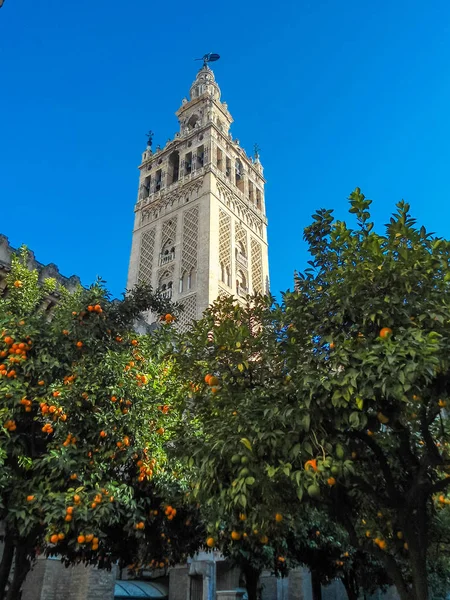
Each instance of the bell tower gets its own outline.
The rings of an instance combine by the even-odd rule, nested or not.
[[[138,281],[144,281],[161,290],[165,296],[184,305],[179,325],[184,328],[194,319],[200,318],[203,312],[218,296],[227,295],[242,299],[250,292],[268,292],[268,253],[263,170],[256,147],[254,157],[249,157],[229,131],[233,120],[226,103],[221,101],[221,93],[213,72],[205,61],[190,89],[189,99],[185,98],[176,114],[179,122],[179,131],[161,148],[152,149],[151,135],[140,166],[140,175],[127,288],[131,289]]]

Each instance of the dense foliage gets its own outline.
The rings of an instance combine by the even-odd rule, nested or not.
[[[166,427],[173,417],[169,401],[174,392],[171,361],[164,357],[172,316],[168,314],[156,335],[137,337],[133,332],[133,322],[144,309],[164,314],[167,309],[164,301],[145,287],[138,288],[121,302],[111,302],[102,284],[70,294],[53,281],[38,283],[38,272],[27,270],[25,252],[15,258],[7,280],[8,292],[0,301],[0,399],[0,518],[3,522],[5,547],[0,568],[0,598],[16,598],[31,562],[38,553],[59,554],[68,563],[79,560],[105,567],[118,560],[125,564],[147,560],[164,569],[170,560],[181,559],[192,543],[179,524],[185,515],[181,507],[179,515],[172,502],[181,502],[185,492],[183,480],[176,477],[165,453]],[[6,593],[13,560],[14,577]],[[48,305],[56,296],[60,299],[50,311]]]
[[[449,479],[448,422],[450,317],[448,289],[450,280],[450,242],[431,236],[410,217],[408,204],[401,202],[382,235],[375,232],[369,211],[370,202],[357,190],[350,196],[351,212],[358,222],[355,229],[333,219],[332,211],[320,210],[304,233],[312,254],[311,268],[297,278],[295,291],[284,294],[282,304],[272,308],[270,299],[250,298],[245,307],[228,300],[217,302],[182,342],[181,372],[194,383],[193,401],[184,404],[191,417],[185,420],[184,444],[189,438],[191,461],[197,470],[196,496],[232,518],[228,525],[237,527],[239,512],[246,511],[246,520],[239,531],[247,534],[245,544],[277,539],[280,522],[274,517],[278,513],[296,518],[306,504],[324,512],[346,532],[349,555],[367,556],[395,584],[403,600],[428,599],[429,573],[436,573],[436,564],[427,564],[441,512],[447,512]],[[233,542],[244,545],[241,537]]]

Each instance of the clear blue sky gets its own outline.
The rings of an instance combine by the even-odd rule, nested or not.
[[[377,2],[324,0],[195,2],[140,0],[5,0],[0,16],[0,229],[15,246],[26,242],[41,262],[56,262],[64,275],[79,274],[86,285],[101,275],[116,296],[125,288],[138,177],[137,167],[150,127],[155,133],[155,143],[164,143],[178,129],[175,114],[200,65],[192,60],[208,52],[219,52],[223,58],[213,68],[235,122],[232,131],[249,153],[258,141],[267,180],[266,199],[269,222],[271,285],[273,293],[291,287],[293,269],[303,269],[308,258],[301,234],[317,207],[335,208],[337,216],[345,218],[348,194],[357,185],[373,200],[376,224],[384,224],[400,198],[410,201],[415,216],[430,229],[450,238],[450,69],[450,3],[446,0],[381,0]]]

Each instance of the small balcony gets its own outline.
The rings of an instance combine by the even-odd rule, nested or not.
[[[160,292],[162,298],[167,299],[171,299],[172,297],[173,292],[172,288],[168,288],[168,289],[161,291]]]
[[[167,264],[174,260],[175,256],[175,252],[171,252],[167,254],[160,255],[159,266],[162,266]]]

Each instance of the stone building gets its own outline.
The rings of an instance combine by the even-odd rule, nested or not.
[[[211,69],[204,63],[190,89],[189,100],[185,98],[176,114],[179,122],[179,130],[163,149],[152,150],[151,140],[142,158],[128,278],[128,290],[142,280],[161,290],[165,296],[184,305],[184,311],[180,318],[180,326],[186,325],[193,319],[198,319],[211,302],[221,295],[233,295],[240,299],[250,292],[263,292],[268,290],[269,275],[268,269],[267,224],[265,209],[263,169],[257,154],[251,159],[231,135],[230,127],[233,120],[226,104],[220,100],[221,93]]]
[[[81,282],[77,276],[66,277],[61,274],[57,266],[52,263],[44,265],[36,260],[33,252],[28,249],[28,266],[31,270],[36,269],[39,273],[39,279],[41,282],[49,278],[54,278],[60,284],[70,291],[74,291]],[[6,292],[6,276],[10,269],[12,257],[18,251],[10,245],[8,238],[4,235],[0,233],[0,295]],[[51,311],[51,307],[58,301],[58,293],[56,291],[47,298],[47,308]]]

